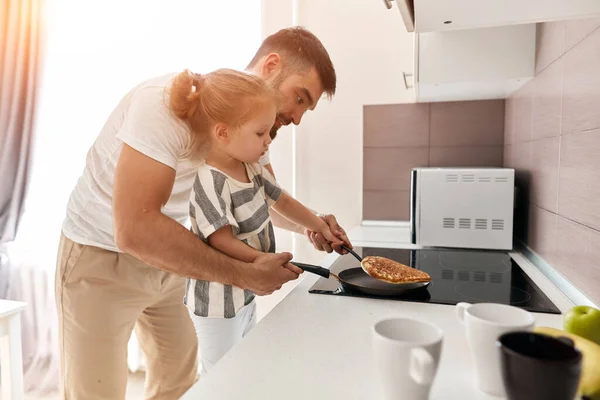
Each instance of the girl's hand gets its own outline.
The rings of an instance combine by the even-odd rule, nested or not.
[[[321,228],[319,233],[321,233],[326,241],[328,242],[330,246],[334,248],[338,247],[344,243],[343,237],[339,237],[335,235],[327,224],[323,224],[323,227]]]
[[[335,251],[342,256],[348,252],[338,245],[333,246],[330,240],[326,239],[322,233],[313,231],[306,229],[305,234],[316,250],[320,251],[324,251],[328,253]],[[352,250],[353,247],[345,231],[337,222],[336,217],[330,214],[325,215],[319,214],[319,217],[329,226],[330,232],[334,234],[339,239],[340,239],[344,245]]]

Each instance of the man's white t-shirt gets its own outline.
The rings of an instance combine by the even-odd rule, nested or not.
[[[124,143],[147,156],[176,170],[175,182],[169,199],[161,212],[184,226],[188,225],[189,197],[198,165],[182,157],[189,143],[189,126],[171,113],[168,107],[168,89],[171,81],[177,74],[173,73],[146,81],[134,88],[126,95],[112,112],[87,155],[84,171],[71,194],[68,204],[66,218],[63,224],[63,234],[74,242],[98,247],[113,251],[120,251],[116,246],[114,238],[112,207],[114,178],[117,162]],[[262,165],[269,164],[268,152],[259,160]]]

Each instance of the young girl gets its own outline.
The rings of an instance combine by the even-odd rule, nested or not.
[[[327,224],[300,203],[281,190],[274,178],[259,162],[271,143],[270,131],[275,121],[278,101],[276,91],[259,77],[232,70],[219,70],[202,76],[183,73],[176,78],[171,91],[171,108],[180,116],[196,115],[194,131],[200,133],[194,140],[192,157],[206,157],[197,172],[190,198],[190,214],[192,231],[211,246],[233,258],[250,263],[265,252],[275,252],[274,230],[269,215],[270,206],[290,220],[312,231],[320,233],[333,244],[344,243],[331,232]],[[198,335],[201,373],[205,373],[238,341],[252,328],[256,321],[254,292],[215,282],[188,279],[184,302],[190,311]]]

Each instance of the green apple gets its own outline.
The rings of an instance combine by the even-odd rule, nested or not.
[[[564,315],[563,326],[565,331],[575,334],[599,344],[600,344],[600,310],[590,306],[580,305],[572,308]]]

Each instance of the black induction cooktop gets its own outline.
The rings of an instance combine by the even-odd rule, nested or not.
[[[553,303],[527,275],[512,258],[508,253],[496,251],[425,249],[416,250],[381,248],[358,247],[354,250],[363,256],[374,255],[383,256],[428,273],[431,277],[431,283],[427,288],[417,289],[396,297],[387,297],[344,291],[336,280],[321,278],[309,289],[310,293],[330,295],[375,298],[454,305],[460,302],[478,303],[489,302],[512,305],[534,312],[561,314]],[[330,267],[331,272],[338,273],[344,270],[361,266],[351,254],[339,257]]]

